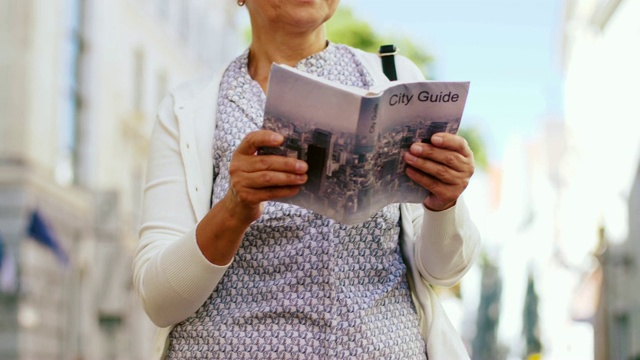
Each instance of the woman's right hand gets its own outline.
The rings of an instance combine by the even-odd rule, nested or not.
[[[217,203],[213,207],[199,223],[196,229],[196,239],[199,247],[205,257],[213,264],[222,266],[230,263],[239,247],[245,232],[252,222],[258,219],[261,215],[264,201],[287,197],[295,195],[307,179],[306,171],[308,167],[305,162],[296,159],[273,155],[257,155],[258,148],[263,147],[281,146],[285,138],[275,132],[264,130],[259,130],[246,135],[232,156],[229,169],[230,177],[229,188],[223,199]]]
[[[247,134],[234,153],[229,166],[229,173],[230,177],[229,188],[224,200],[239,219],[244,219],[250,223],[258,219],[261,215],[264,201],[293,196],[299,192],[300,188],[307,180],[306,174],[308,167],[306,162],[292,158],[274,155],[256,155],[258,149],[262,147],[272,147],[281,146],[284,140],[283,135],[267,130],[259,130]]]

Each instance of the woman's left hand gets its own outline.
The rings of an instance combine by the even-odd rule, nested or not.
[[[445,210],[455,205],[457,200],[467,186],[475,169],[473,153],[464,137],[447,133],[437,133],[431,137],[431,144],[421,143],[414,143],[404,157],[407,164],[406,174],[414,181],[430,191],[429,195],[424,199],[423,203],[429,210],[436,211]]]

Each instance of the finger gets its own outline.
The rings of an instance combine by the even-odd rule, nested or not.
[[[295,174],[304,174],[308,170],[308,166],[306,162],[292,158],[274,155],[260,155],[262,156],[250,155],[241,156],[234,155],[229,170],[230,174],[233,175],[240,172],[252,173],[264,171],[268,171],[283,172]]]
[[[244,176],[238,179],[234,179],[233,184],[236,189],[248,188],[253,189],[287,186],[295,186],[304,184],[307,180],[307,175],[303,174],[294,174],[282,172],[266,171],[245,174]]]
[[[464,172],[458,171],[449,166],[433,160],[417,158],[410,154],[408,154],[404,157],[407,159],[407,165],[415,169],[431,176],[446,184],[456,185],[464,183],[464,181],[470,176]]]
[[[407,167],[405,172],[409,178],[423,187],[429,191],[436,194],[439,193],[441,188],[444,184],[434,177],[411,167]]]
[[[248,133],[242,141],[236,150],[240,154],[248,155],[252,155],[256,153],[260,147],[267,147],[280,146],[284,141],[284,137],[281,135],[272,131],[266,130],[259,130]]]
[[[434,134],[431,138],[431,143],[435,146],[439,148],[448,149],[459,153],[466,157],[471,157],[473,154],[469,146],[467,141],[461,136],[444,132]]]
[[[421,143],[414,143],[410,148],[410,152],[405,154],[405,161],[411,165],[419,166],[422,160],[428,159],[437,162],[454,170],[460,172],[473,172],[473,157],[466,157],[455,151],[436,147],[432,145]],[[418,157],[418,160],[413,159]]]
[[[430,192],[429,198],[431,202],[435,202],[439,204],[443,204],[447,206],[455,202],[461,193],[458,186],[445,184],[434,177],[409,167],[406,171],[407,176]],[[440,205],[432,206],[433,209],[440,208]]]

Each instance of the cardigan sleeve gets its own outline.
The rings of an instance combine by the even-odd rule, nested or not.
[[[437,212],[430,211],[420,204],[408,204],[409,211],[402,213],[411,217],[410,222],[412,229],[410,241],[414,244],[411,264],[415,264],[422,278],[429,283],[440,286],[451,286],[458,282],[472,265],[480,250],[480,235],[475,225],[471,219],[461,196],[456,205],[448,210]],[[382,66],[379,56],[355,49],[357,54],[374,79],[376,83],[389,82],[382,70]],[[423,80],[424,76],[419,68],[408,58],[398,55],[396,59],[396,68],[399,80]]]
[[[170,95],[162,102],[154,128],[151,135],[145,185],[143,195],[142,215],[138,246],[133,261],[134,285],[142,300],[143,307],[152,321],[159,327],[169,327],[191,316],[207,300],[228,267],[211,264],[204,256],[196,243],[195,230],[198,219],[191,205],[187,189],[186,174],[180,142],[180,127],[174,111],[174,100]]]
[[[420,204],[412,207],[417,210],[412,213],[415,237],[415,263],[421,275],[428,283],[440,286],[452,286],[460,280],[473,264],[480,251],[480,233],[471,218],[462,195],[455,206],[444,211],[438,212],[430,211]],[[419,80],[425,79],[422,72],[411,60],[402,56],[396,56],[398,78],[404,80],[412,79]]]
[[[471,219],[467,208],[461,196],[456,205],[449,209],[438,212],[431,211],[422,206],[424,213],[420,221],[414,221],[414,229],[417,236],[414,249],[415,263],[422,277],[430,284],[441,286],[452,286],[457,283],[472,266],[480,251],[480,233]]]

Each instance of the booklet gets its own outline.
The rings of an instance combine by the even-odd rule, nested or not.
[[[288,66],[274,64],[271,70],[266,103],[263,128],[282,134],[286,139],[281,147],[261,149],[258,153],[293,157],[306,161],[308,165],[308,180],[296,196],[277,200],[307,208],[344,224],[354,224],[363,222],[384,206],[393,203],[421,203],[429,192],[405,175],[406,166],[403,156],[414,142],[429,142],[432,135],[439,132],[456,133],[462,117],[470,83],[433,81],[392,82],[367,90],[338,84],[306,73]]]

